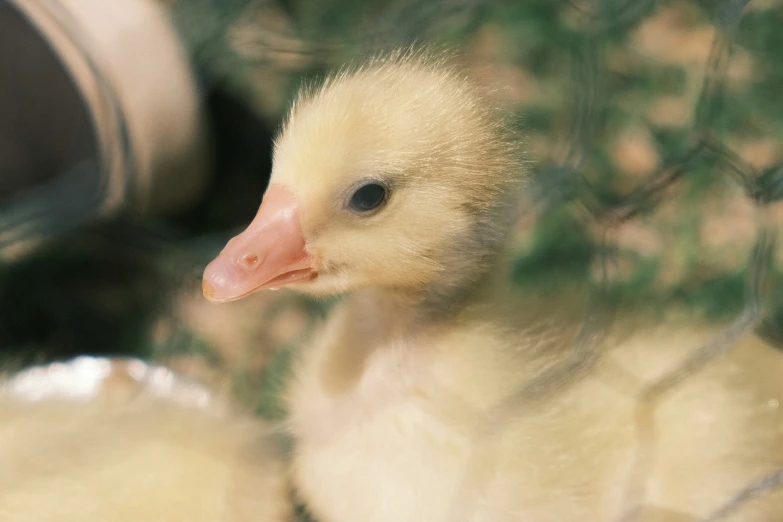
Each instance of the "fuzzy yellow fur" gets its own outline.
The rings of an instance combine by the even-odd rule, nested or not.
[[[293,430],[298,440],[293,470],[295,483],[317,518],[325,522],[426,520],[513,521],[698,521],[721,511],[735,495],[783,469],[782,355],[748,332],[699,370],[685,373],[681,382],[652,400],[644,392],[722,334],[722,329],[690,319],[675,323],[619,325],[599,342],[596,359],[582,371],[569,365],[577,332],[572,319],[552,313],[545,329],[493,307],[467,309],[453,325],[401,336],[395,332],[406,312],[387,305],[356,301],[339,309],[326,331],[304,356],[290,393]],[[736,513],[719,520],[773,522],[783,513],[783,490],[774,488],[740,505]],[[548,300],[516,299],[535,310]],[[340,492],[352,491],[347,501]]]
[[[226,522],[285,521],[291,515],[280,452],[268,437],[267,427],[238,415],[227,416],[217,411],[203,410],[149,397],[115,398],[87,402],[51,399],[35,402],[22,401],[0,396],[0,521],[7,522]]]
[[[505,236],[508,209],[523,178],[521,146],[507,123],[449,56],[407,51],[350,68],[327,79],[321,89],[306,89],[295,103],[275,145],[272,182],[285,185],[297,195],[309,251],[322,261],[318,280],[301,288],[308,293],[331,294],[368,286],[394,287],[417,292],[437,278],[455,287],[474,276],[485,255],[494,251]],[[357,217],[345,211],[344,205],[356,183],[372,179],[387,182],[392,190],[388,205],[375,217]],[[475,240],[463,244],[450,240],[459,236]]]

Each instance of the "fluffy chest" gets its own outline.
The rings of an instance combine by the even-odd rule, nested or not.
[[[319,521],[399,521],[439,520],[459,489],[460,471],[469,457],[470,447],[465,429],[433,401],[433,390],[430,377],[433,369],[426,357],[414,353],[411,346],[391,345],[377,347],[370,353],[361,354],[362,366],[353,370],[342,368],[339,386],[332,382],[336,354],[334,348],[316,347],[300,365],[291,394],[290,413],[297,441],[293,472],[296,486]]]
[[[581,407],[571,398],[563,398],[537,414],[525,415],[488,431],[480,429],[489,417],[483,403],[469,398],[490,388],[462,378],[460,390],[447,378],[455,366],[443,364],[442,358],[430,360],[409,347],[385,346],[366,355],[361,371],[337,394],[322,373],[330,365],[328,353],[312,352],[301,364],[291,394],[291,419],[297,441],[292,470],[295,486],[318,522],[387,522],[442,521],[489,522],[534,520],[541,522],[571,520],[606,519],[617,504],[619,491],[609,486],[623,476],[628,464],[627,450],[632,443],[628,429],[621,428],[631,411],[627,409],[620,418],[604,408]],[[595,383],[587,383],[574,394],[600,400],[609,398]],[[611,437],[589,436],[596,428],[611,433]]]
[[[416,340],[391,337],[384,343],[360,322],[341,322],[339,316],[302,356],[288,394],[290,419],[296,442],[292,473],[295,487],[318,522],[385,522],[444,521],[496,522],[506,520],[534,520],[541,522],[583,519],[605,500],[594,492],[617,471],[618,455],[608,459],[610,469],[596,470],[595,450],[572,436],[552,436],[562,432],[581,434],[585,425],[603,424],[595,415],[607,410],[573,411],[567,398],[519,417],[515,414],[487,433],[493,413],[525,372],[505,356],[499,342],[482,329],[463,330]],[[561,502],[566,497],[580,502]]]

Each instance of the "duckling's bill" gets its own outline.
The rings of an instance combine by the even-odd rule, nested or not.
[[[226,302],[240,299],[260,290],[280,287],[294,283],[311,280],[316,277],[318,267],[314,258],[307,252],[305,239],[300,222],[296,197],[291,190],[282,185],[272,184],[268,189],[257,214],[247,229],[229,241],[225,248],[205,269],[202,286],[205,297],[214,302]]]

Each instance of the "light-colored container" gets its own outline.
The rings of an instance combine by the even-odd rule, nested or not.
[[[93,125],[98,150],[94,168],[101,172],[96,176],[81,176],[79,172],[63,173],[10,200],[0,201],[0,259],[11,260],[18,258],[53,234],[25,217],[46,214],[48,204],[54,213],[59,212],[74,225],[94,217],[112,215],[124,208],[144,214],[159,215],[181,209],[198,198],[204,187],[210,168],[209,140],[198,85],[184,48],[164,8],[155,0],[9,0],[35,27],[59,58],[80,94]],[[52,206],[59,196],[80,198],[86,201],[60,201]],[[94,201],[87,201],[90,190],[101,195]],[[82,188],[79,183],[97,183],[101,186]],[[50,224],[62,225],[56,218]]]

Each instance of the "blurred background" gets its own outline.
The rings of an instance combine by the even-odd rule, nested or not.
[[[663,317],[670,306],[686,306],[695,314],[728,324],[738,317],[751,317],[744,325],[783,349],[783,294],[778,226],[783,222],[783,104],[779,103],[783,86],[783,0],[137,0],[148,8],[120,17],[95,2],[0,0],[0,357],[9,369],[85,355],[130,355],[156,361],[232,395],[266,417],[277,419],[284,414],[276,397],[292,354],[333,303],[313,302],[288,293],[263,293],[238,303],[212,306],[201,297],[200,275],[208,260],[255,215],[268,179],[273,135],[299,85],[359,57],[413,42],[457,49],[483,86],[514,116],[525,133],[531,176],[515,241],[518,258],[512,282],[545,293],[579,282],[596,290],[595,314],[638,304]]]

